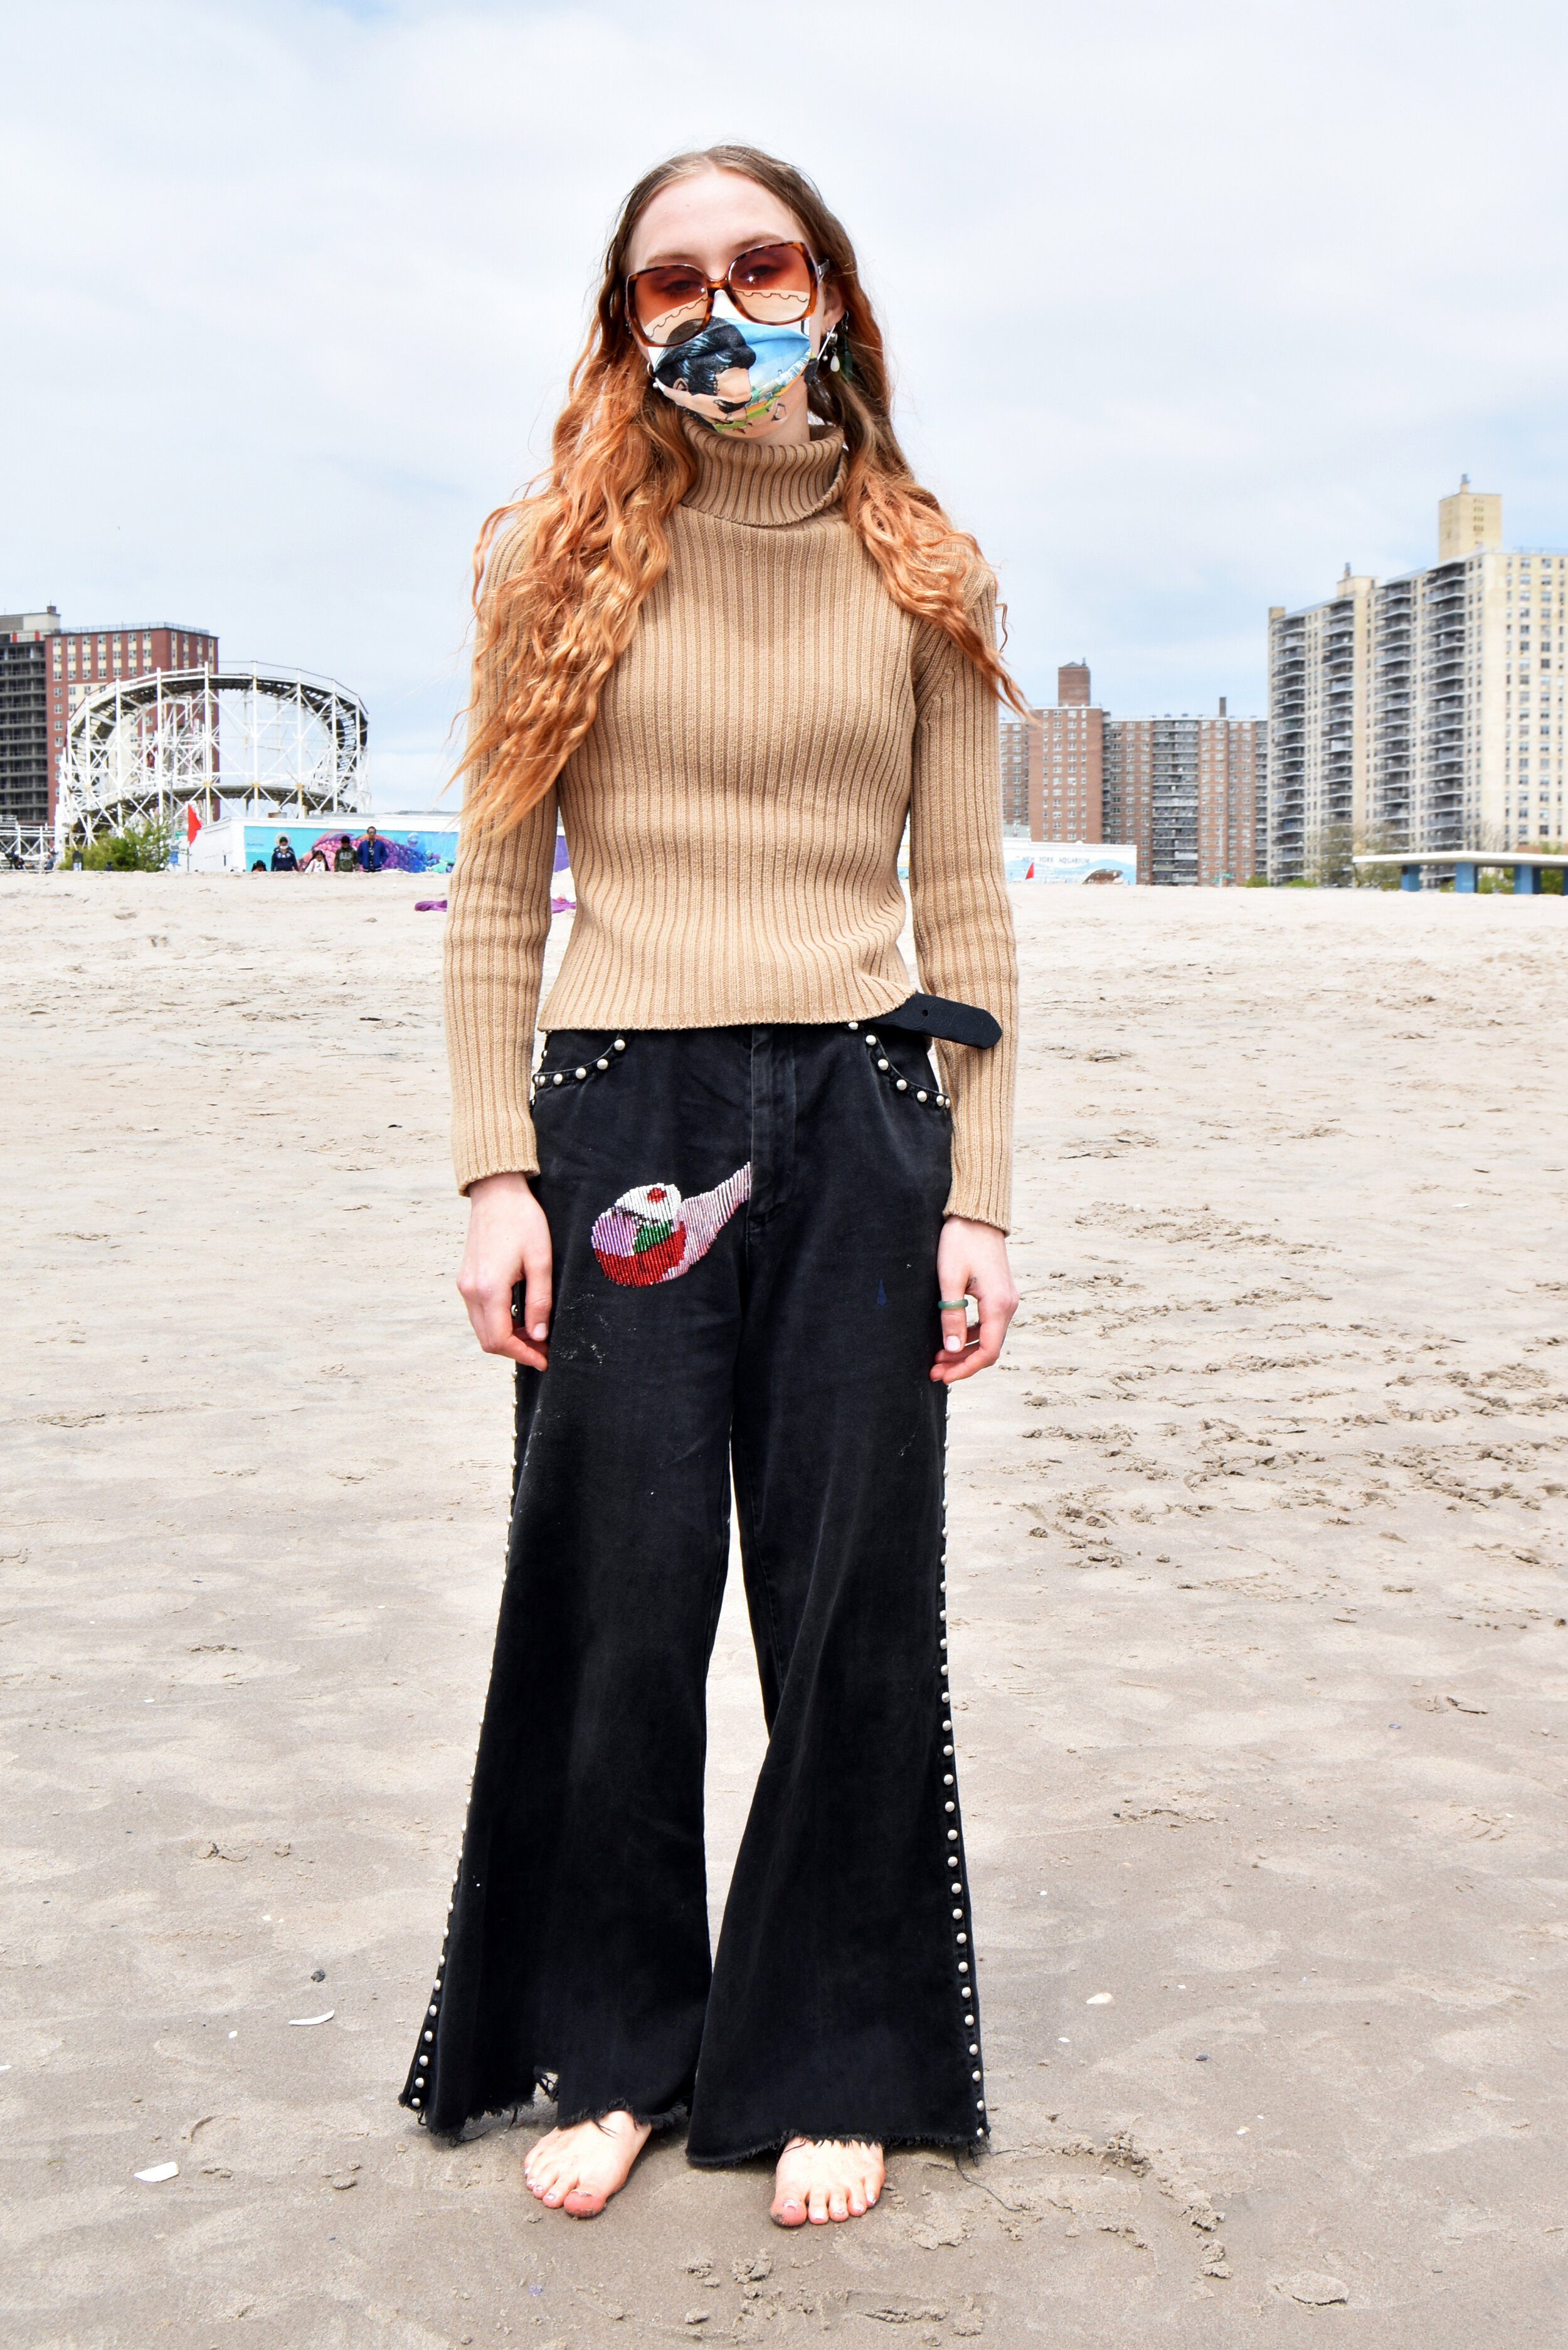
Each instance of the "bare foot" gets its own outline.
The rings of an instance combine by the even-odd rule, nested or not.
[[[881,2146],[872,2142],[815,2141],[796,2137],[787,2143],[778,2161],[771,2215],[777,2224],[790,2229],[810,2221],[816,2225],[862,2216],[878,2199],[886,2174]]]
[[[532,2148],[525,2166],[525,2181],[531,2192],[548,2208],[564,2208],[571,2217],[596,2217],[624,2184],[650,2132],[649,2125],[637,2123],[628,2112],[617,2111],[603,2118],[548,2131]]]

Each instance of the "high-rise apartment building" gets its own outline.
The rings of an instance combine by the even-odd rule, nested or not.
[[[211,632],[170,625],[63,629],[57,607],[39,612],[0,616],[0,816],[32,827],[52,821],[61,751],[65,748],[71,712],[96,687],[156,673],[217,667],[219,640]]]
[[[58,619],[52,609],[45,612],[0,615],[0,822],[36,828],[46,825],[51,806],[48,717],[47,639]]]
[[[1568,554],[1504,551],[1501,495],[1473,492],[1467,478],[1438,506],[1438,563],[1384,582],[1346,569],[1330,599],[1297,612],[1270,611],[1271,756],[1267,826],[1269,878],[1282,882],[1342,862],[1350,845],[1423,851],[1519,846],[1564,837],[1564,615],[1568,596]]]
[[[1058,671],[1058,705],[1042,711],[1038,827],[1032,823],[1033,836],[1044,840],[1098,842],[1104,838],[1103,816],[1105,711],[1092,703],[1090,668],[1082,660],[1063,665]]]
[[[1003,823],[1025,824],[1034,839],[1086,842],[1102,840],[1104,712],[1091,703],[1089,667],[1081,661],[1063,665],[1058,671],[1058,705],[1002,721],[1002,785]]]
[[[1117,719],[1091,702],[1089,668],[1079,661],[1058,670],[1059,705],[1002,724],[1003,814],[1027,805],[1031,836],[1041,840],[1109,841],[1137,844],[1139,882],[1173,886],[1245,881],[1258,868],[1263,789],[1267,768],[1267,728],[1264,721],[1229,718],[1222,701],[1218,716]]]
[[[1026,824],[1032,838],[1085,842],[1102,840],[1104,712],[1091,703],[1089,667],[1080,661],[1063,665],[1058,671],[1058,705],[1002,721],[1002,790],[1003,823]]]
[[[1037,714],[1025,719],[1008,717],[1001,721],[1001,792],[1002,824],[1031,831],[1031,776],[1038,775],[1040,756],[1040,723]]]

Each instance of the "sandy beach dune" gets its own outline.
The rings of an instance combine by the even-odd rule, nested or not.
[[[4,1701],[3,2344],[30,2350],[185,2345],[612,2345],[675,2341],[1233,2345],[1336,2342],[1394,2350],[1561,2342],[1568,2238],[1563,2126],[1568,1329],[1564,1213],[1568,910],[1559,900],[1302,892],[1015,891],[1025,979],[1016,1261],[1025,1301],[1003,1368],[956,1394],[950,1476],[950,1630],[994,2140],[978,2162],[905,2151],[868,2221],[787,2238],[766,2223],[767,2168],[697,2174],[670,2137],[592,2227],[539,2213],[521,2189],[522,2159],[546,2109],[434,2147],[394,2104],[437,1951],[490,1657],[509,1471],[509,1376],[475,1351],[452,1284],[464,1216],[448,1175],[437,983],[441,924],[416,882],[67,877],[0,882],[4,1003]],[[762,1741],[736,1577],[714,1666],[711,1773],[715,1918]]]

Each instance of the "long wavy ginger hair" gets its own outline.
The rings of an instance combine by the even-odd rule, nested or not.
[[[788,164],[746,145],[725,144],[673,157],[649,172],[629,192],[607,250],[593,328],[569,378],[567,400],[554,428],[551,466],[524,496],[488,516],[474,551],[476,650],[467,745],[457,773],[470,775],[465,816],[508,831],[544,796],[594,721],[605,680],[631,639],[641,603],[670,563],[669,519],[697,475],[679,411],[657,391],[626,313],[627,255],[641,212],[663,187],[711,168],[746,177],[786,204],[843,299],[854,374],[822,369],[809,392],[812,412],[844,431],[847,462],[841,507],[900,608],[944,631],[1020,712],[1024,706],[993,646],[981,635],[964,605],[981,558],[975,540],[951,525],[933,495],[917,483],[893,431],[884,339],[859,279],[851,240],[808,178]]]

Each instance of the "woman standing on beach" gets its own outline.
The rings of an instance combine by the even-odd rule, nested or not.
[[[785,2225],[861,2214],[880,2192],[886,2144],[982,2139],[986,2115],[947,1664],[943,1482],[946,1387],[996,1360],[1017,1299],[1006,1260],[1015,973],[1001,849],[992,582],[975,548],[913,479],[892,431],[882,341],[844,230],[799,172],[751,149],[724,146],[661,165],[628,197],[542,488],[491,518],[481,539],[464,831],[448,920],[446,987],[457,1174],[472,1210],[460,1286],[482,1347],[517,1362],[515,1498],[493,1667],[445,1945],[402,2101],[440,2133],[547,2092],[559,2116],[526,2164],[533,2193],[581,2217],[603,2210],[653,2129],[687,2116],[689,2158],[715,2166],[779,2152],[774,2216]],[[711,1961],[702,1829],[706,1676],[726,1571],[732,1475],[770,1742]],[[560,810],[578,903],[532,1088],[529,1071]],[[926,996],[909,997],[897,856],[908,821],[915,943]]]

